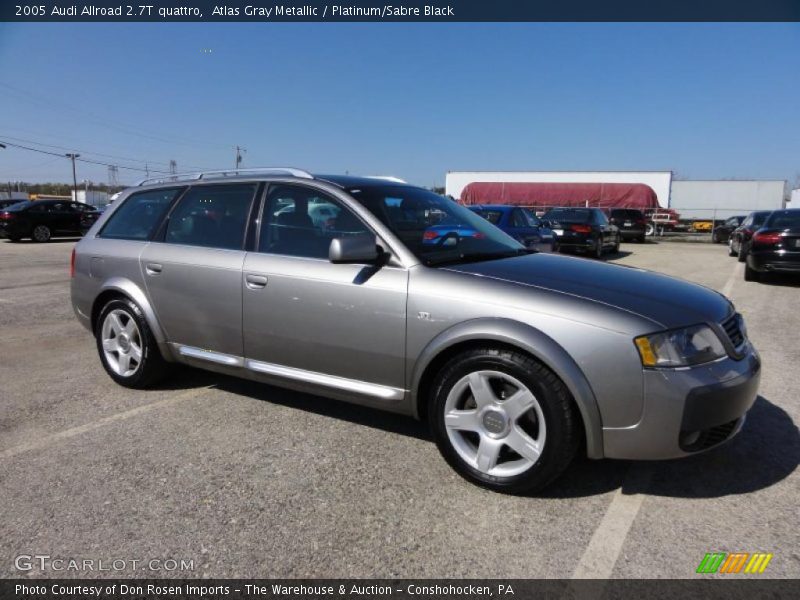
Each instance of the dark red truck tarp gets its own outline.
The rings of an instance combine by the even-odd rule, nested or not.
[[[646,184],[630,183],[549,183],[497,182],[472,182],[463,189],[460,200],[465,205],[485,204],[502,204],[537,207],[583,207],[587,206],[602,208],[631,208],[646,209],[659,207],[657,196],[653,189]]]

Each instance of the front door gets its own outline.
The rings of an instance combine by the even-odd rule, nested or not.
[[[399,400],[403,395],[405,364],[406,305],[408,273],[404,268],[358,264],[334,264],[328,261],[328,249],[332,238],[370,234],[368,227],[338,200],[311,187],[283,184],[270,187],[264,203],[257,252],[248,253],[244,266],[243,297],[244,351],[248,368],[267,376],[290,379],[323,391],[327,389],[380,400]],[[335,217],[319,218],[321,207],[335,211]]]
[[[226,184],[222,185],[197,185],[188,190],[172,210],[160,235],[161,241],[150,242],[141,254],[141,267],[153,307],[168,339],[182,356],[228,365],[240,364],[243,353],[242,334],[242,269],[245,257],[244,236],[251,204],[255,196],[257,184]]]

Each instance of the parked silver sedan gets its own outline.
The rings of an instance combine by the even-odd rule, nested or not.
[[[170,178],[126,190],[76,246],[73,255],[72,301],[77,318],[93,333],[104,369],[118,384],[139,389],[156,384],[176,362],[426,419],[443,457],[466,479],[495,490],[519,494],[542,488],[561,473],[579,451],[592,458],[659,459],[687,456],[716,446],[738,433],[757,394],[761,363],[731,302],[710,289],[650,272],[573,257],[532,252],[475,213],[446,198],[396,180],[312,175],[295,169],[266,169],[255,172],[221,172]],[[321,204],[337,207],[335,218],[320,228],[308,210]],[[449,234],[439,236],[443,222]]]

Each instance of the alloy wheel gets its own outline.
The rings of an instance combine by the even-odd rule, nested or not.
[[[106,361],[110,368],[117,374],[123,377],[129,377],[136,373],[142,363],[143,351],[142,336],[134,318],[124,310],[116,309],[108,313],[103,323],[101,332],[103,353]]]
[[[34,228],[32,235],[33,239],[38,242],[46,242],[51,238],[51,233],[48,227],[44,225],[39,225]]]
[[[518,475],[530,469],[538,460],[543,450],[546,438],[546,426],[541,406],[531,391],[517,379],[503,372],[487,370],[480,370],[468,374],[457,381],[450,391],[445,403],[444,423],[450,443],[462,460],[482,473],[497,477],[508,477]]]

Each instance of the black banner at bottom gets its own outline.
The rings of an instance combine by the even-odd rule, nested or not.
[[[794,598],[800,597],[800,580],[772,579],[732,575],[726,578],[708,579],[706,575],[693,579],[671,580],[556,580],[508,579],[464,580],[400,579],[396,580],[338,579],[323,580],[303,579],[208,579],[204,580],[86,579],[18,579],[0,580],[0,598],[57,600],[61,599],[128,600],[147,598],[170,600],[188,599],[203,600],[226,598],[233,600],[292,600],[313,599],[350,600],[371,598],[376,600],[503,599],[567,600],[632,598],[661,599],[744,599],[748,600]]]

